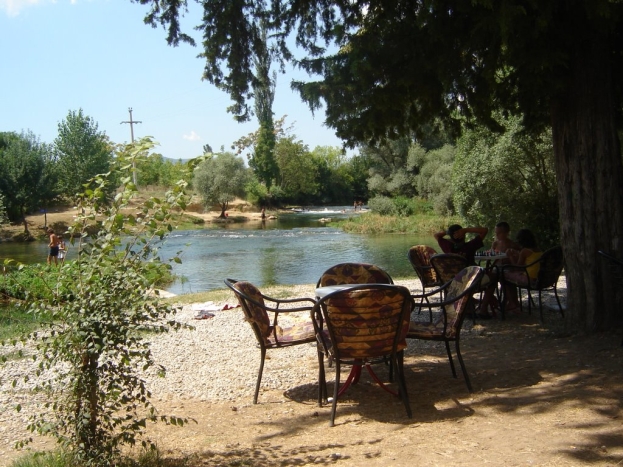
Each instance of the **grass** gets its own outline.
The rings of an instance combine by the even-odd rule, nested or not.
[[[12,462],[9,467],[80,467],[81,464],[77,462],[70,453],[59,450],[52,451],[29,453]],[[115,465],[119,467],[189,467],[193,465],[190,458],[164,458],[161,454],[157,448],[154,450],[143,450],[136,458],[128,457],[121,459]]]
[[[459,217],[447,217],[430,214],[421,214],[407,217],[401,216],[385,216],[374,213],[365,213],[359,216],[352,217],[349,219],[331,224],[340,228],[349,233],[365,234],[400,233],[407,234],[430,235],[441,230],[445,230],[448,225],[462,222]]]

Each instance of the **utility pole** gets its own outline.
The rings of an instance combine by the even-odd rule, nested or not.
[[[132,107],[128,108],[130,116],[130,120],[128,121],[122,121],[121,124],[130,124],[131,132],[131,142],[134,143],[134,138],[133,125],[135,124],[142,123],[142,121],[134,121],[132,117]],[[135,163],[133,161],[133,169],[134,167],[133,176],[133,181],[136,187],[137,186],[137,176]]]

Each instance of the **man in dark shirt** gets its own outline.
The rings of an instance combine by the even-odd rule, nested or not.
[[[448,253],[460,254],[465,257],[470,265],[475,265],[474,257],[476,252],[483,247],[483,240],[488,232],[488,228],[484,227],[470,227],[464,228],[457,224],[450,226],[447,230],[433,234],[443,252]],[[474,238],[466,242],[465,237],[467,233],[473,233],[477,235]]]

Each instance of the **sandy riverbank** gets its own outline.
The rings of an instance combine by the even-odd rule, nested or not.
[[[206,223],[261,222],[261,214],[258,209],[241,200],[238,200],[230,204],[230,208],[227,212],[227,219],[221,219],[219,210],[204,211],[199,203],[195,202],[190,204],[189,209],[185,212],[186,216],[203,220]],[[36,213],[26,216],[26,220],[30,234],[36,238],[44,238],[46,226],[54,228],[57,233],[64,231],[67,227],[73,223],[78,212],[76,208],[69,206],[62,206],[50,209],[48,213]],[[20,241],[25,228],[23,224],[5,225],[0,228],[0,241]],[[268,221],[275,219],[279,212],[267,212]]]

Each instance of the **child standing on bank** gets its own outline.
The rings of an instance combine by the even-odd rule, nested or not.
[[[58,259],[63,265],[66,255],[66,245],[62,235],[59,235],[59,246]]]

